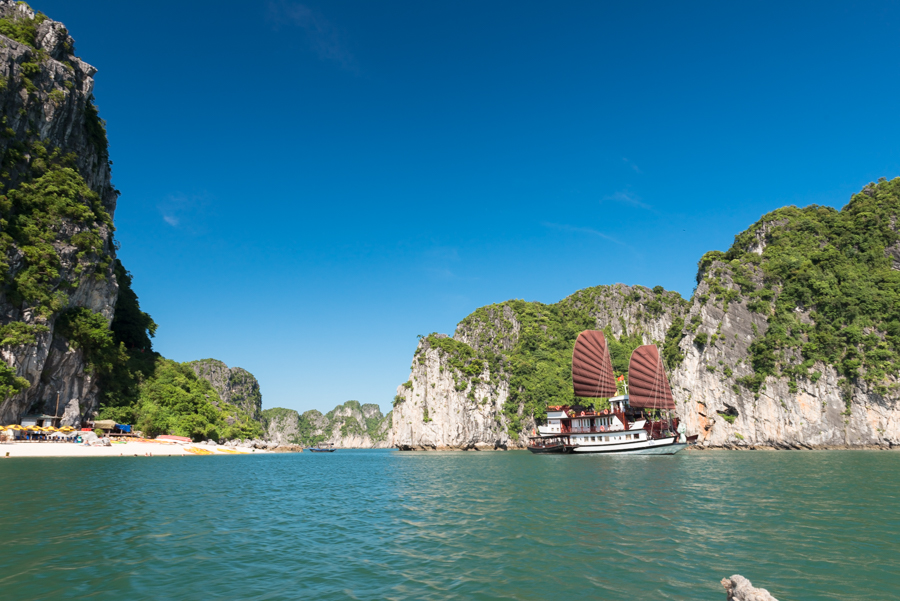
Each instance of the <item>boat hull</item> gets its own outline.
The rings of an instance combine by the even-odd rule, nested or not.
[[[688,447],[687,443],[679,443],[675,437],[660,439],[654,439],[617,444],[575,445],[569,447],[570,452],[580,454],[624,454],[657,455],[672,455]]]
[[[557,445],[553,446],[529,446],[527,447],[529,451],[535,454],[559,454],[568,452],[566,445]]]

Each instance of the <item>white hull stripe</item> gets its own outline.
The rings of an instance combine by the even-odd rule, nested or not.
[[[688,445],[685,443],[678,443],[675,437],[663,439],[625,442],[621,443],[593,444],[575,446],[572,451],[576,453],[634,453],[657,454],[672,454],[681,450]]]

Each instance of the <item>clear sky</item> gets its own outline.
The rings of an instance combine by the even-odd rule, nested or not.
[[[621,282],[692,292],[697,260],[708,249],[727,249],[736,234],[777,206],[818,203],[839,207],[870,180],[900,175],[900,4],[889,2],[409,2],[253,0],[32,0],[33,7],[68,25],[80,57],[98,68],[95,95],[109,132],[114,183],[122,192],[115,217],[122,261],[131,272],[143,308],[160,324],[154,348],[176,361],[213,357],[253,372],[261,383],[264,407],[328,410],[349,398],[389,408],[396,386],[407,379],[417,334],[452,333],[457,322],[479,306],[515,298],[553,303],[583,287]]]

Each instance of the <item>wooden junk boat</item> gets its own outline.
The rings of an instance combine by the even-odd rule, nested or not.
[[[629,366],[629,384],[624,395],[617,395],[617,388],[607,344],[603,333],[599,331],[584,331],[578,337],[573,351],[572,370],[574,393],[576,397],[609,399],[610,408],[600,411],[561,406],[548,406],[548,425],[539,426],[535,436],[529,437],[528,449],[534,453],[574,453],[673,454],[685,448],[690,440],[685,437],[685,428],[673,414],[675,406],[665,369],[657,347],[653,345],[640,346],[631,355]]]

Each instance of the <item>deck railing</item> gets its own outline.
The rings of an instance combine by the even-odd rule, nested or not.
[[[617,426],[602,426],[580,427],[574,427],[564,428],[562,433],[600,433],[614,431],[624,431],[624,427],[616,425]]]

